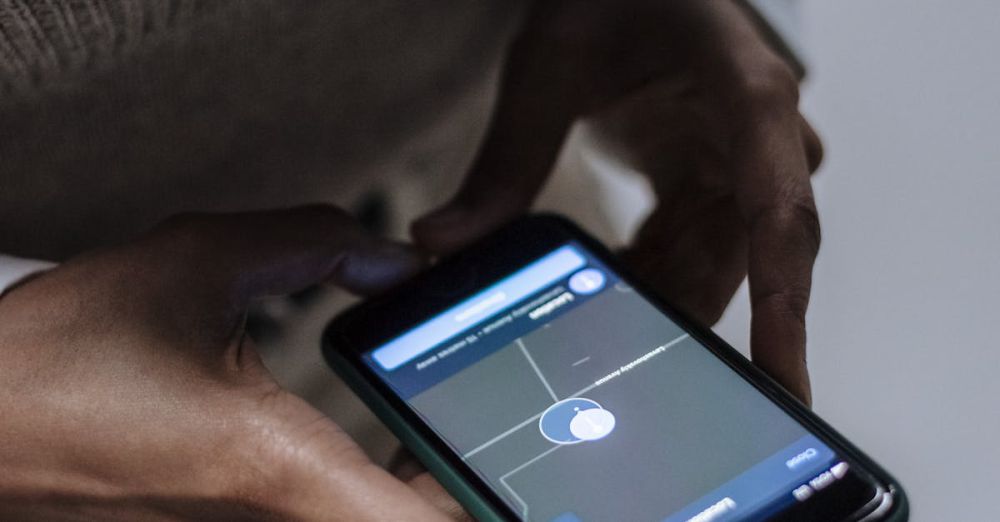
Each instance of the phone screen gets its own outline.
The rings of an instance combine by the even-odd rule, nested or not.
[[[364,361],[523,519],[564,522],[592,520],[709,521],[764,518],[808,497],[845,476],[848,465],[830,449],[579,244],[571,241],[364,355]]]

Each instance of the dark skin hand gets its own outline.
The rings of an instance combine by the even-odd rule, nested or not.
[[[414,224],[413,232],[419,244],[434,252],[451,252],[528,209],[543,185],[571,124],[582,117],[592,123],[610,151],[647,176],[657,196],[657,206],[623,254],[641,278],[653,284],[667,299],[707,325],[718,320],[743,278],[749,276],[752,309],[751,350],[754,362],[805,403],[811,400],[805,357],[805,316],[820,233],[810,180],[822,157],[820,142],[798,110],[798,81],[790,67],[767,45],[740,7],[727,0],[691,0],[672,2],[539,2],[510,53],[491,129],[473,167],[456,196],[443,207]]]
[[[342,211],[317,205],[284,211],[226,215],[195,215],[173,219],[135,243],[80,256],[13,289],[0,300],[0,464],[0,520],[447,520],[451,500],[426,476],[405,484],[374,464],[329,418],[281,388],[263,365],[243,327],[247,304],[256,297],[290,292],[324,281],[359,292],[375,291],[413,273],[421,263],[408,249],[369,237]]]
[[[364,235],[346,215],[331,208],[313,207],[287,211],[223,216],[190,216],[172,221],[135,243],[80,256],[0,297],[0,520],[68,520],[288,519],[301,520],[442,520],[463,515],[425,472],[405,482],[377,467],[324,415],[281,388],[262,365],[242,327],[247,303],[255,297],[291,292],[323,280],[364,293],[393,283],[419,267],[411,252]],[[609,150],[648,175],[659,204],[623,255],[667,297],[705,323],[716,321],[742,279],[749,274],[753,310],[752,351],[754,361],[804,402],[810,399],[805,357],[805,314],[820,232],[808,176],[820,161],[820,144],[797,110],[797,78],[756,32],[742,11],[728,0],[624,1],[554,1],[538,2],[508,56],[500,98],[488,137],[460,191],[449,204],[413,226],[420,245],[436,252],[452,251],[526,211],[541,188],[571,123],[583,117],[601,133]]]

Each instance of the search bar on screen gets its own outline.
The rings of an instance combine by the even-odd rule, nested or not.
[[[385,371],[391,371],[428,351],[440,343],[469,328],[503,308],[509,307],[586,265],[586,259],[574,246],[566,245],[548,254],[417,327],[407,332],[372,352],[372,357]]]

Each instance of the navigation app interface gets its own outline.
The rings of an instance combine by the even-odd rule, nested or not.
[[[365,360],[524,520],[568,522],[599,520],[660,521],[704,521],[760,519],[808,496],[844,476],[847,467],[832,451],[774,405],[731,369],[576,243],[567,244],[366,355]]]

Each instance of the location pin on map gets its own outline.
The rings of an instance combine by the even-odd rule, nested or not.
[[[539,428],[543,436],[550,441],[559,444],[574,444],[584,441],[594,441],[605,437],[613,431],[616,421],[614,415],[594,401],[582,398],[570,398],[556,403],[549,407],[543,414],[539,421]]]
[[[615,425],[615,416],[610,412],[600,408],[589,409],[581,411],[575,407],[576,414],[570,422],[570,432],[577,438],[587,441],[597,440],[609,434],[613,429]]]

